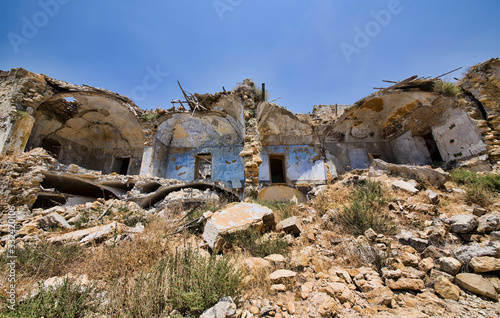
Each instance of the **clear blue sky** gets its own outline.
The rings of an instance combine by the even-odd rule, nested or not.
[[[272,99],[282,97],[276,102],[295,112],[304,113],[311,111],[314,104],[350,104],[373,92],[373,87],[384,86],[383,80],[401,80],[413,75],[436,76],[461,66],[465,68],[493,57],[500,57],[500,0],[467,1],[461,0],[245,0],[151,0],[143,1],[121,0],[50,0],[30,1],[0,0],[0,70],[20,67],[72,83],[101,87],[131,97],[142,109],[171,108],[170,100],[182,97],[175,81],[179,80],[189,92],[210,93],[233,88],[246,77],[259,84],[265,82]],[[451,75],[450,79],[461,76],[462,70]]]

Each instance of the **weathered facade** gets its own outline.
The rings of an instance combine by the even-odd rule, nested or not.
[[[266,186],[279,184],[304,189],[312,185],[321,184],[351,169],[367,168],[373,158],[379,158],[387,162],[422,165],[438,162],[449,163],[486,153],[495,161],[500,155],[499,126],[500,60],[492,59],[471,68],[459,83],[463,91],[450,92],[435,90],[435,83],[440,83],[440,79],[420,79],[415,76],[364,98],[352,105],[316,105],[311,114],[295,114],[283,107],[266,101],[261,91],[251,81],[246,80],[234,90],[214,94],[194,95],[196,103],[188,103],[190,110],[182,106],[166,110],[143,111],[126,97],[98,88],[74,85],[20,69],[0,73],[0,153],[5,154],[41,147],[50,152],[60,163],[76,165],[106,174],[143,175],[185,181],[219,182],[225,187],[247,195],[253,195]]]

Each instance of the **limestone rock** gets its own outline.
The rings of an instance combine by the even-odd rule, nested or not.
[[[429,245],[429,241],[426,239],[419,238],[417,235],[409,231],[403,230],[402,229],[400,234],[396,236],[400,243],[404,245],[408,245],[414,248],[418,251],[423,251]]]
[[[52,227],[58,227],[68,229],[66,228],[71,228],[71,227],[65,219],[60,215],[56,212],[52,212],[52,213],[44,217],[38,221],[38,226],[46,230]]]
[[[441,168],[433,169],[427,166],[414,166],[410,165],[394,164],[388,163],[380,159],[374,159],[370,167],[376,170],[380,170],[390,172],[390,173],[410,178],[415,179],[421,182],[430,184],[436,188],[439,188],[444,185],[445,182],[451,180],[450,175],[442,170]]]
[[[476,273],[480,273],[487,272],[496,271],[500,270],[500,259],[488,256],[483,256],[481,257],[475,257],[471,259],[469,264]]]
[[[275,272],[271,273],[269,277],[272,282],[279,282],[283,280],[294,278],[297,274],[298,273],[289,270],[281,269],[282,270],[273,271]]]
[[[424,281],[420,279],[405,278],[401,277],[403,278],[400,278],[396,281],[390,279],[386,280],[386,285],[390,288],[394,290],[407,290],[422,291],[425,287]]]
[[[284,256],[280,254],[271,254],[265,257],[264,258],[264,259],[270,262],[275,266],[278,268],[283,268],[286,262],[286,260]]]
[[[489,242],[488,244],[483,246],[477,243],[471,244],[472,245],[462,246],[457,248],[453,250],[453,254],[458,260],[464,264],[467,264],[472,258],[482,256],[493,256],[495,257],[500,256],[500,245],[496,242]]]
[[[245,259],[245,264],[251,271],[255,271],[265,269],[271,269],[271,264],[268,260],[261,258],[256,257],[253,257]]]
[[[475,229],[477,227],[478,223],[478,217],[473,214],[466,214],[462,215],[456,215],[451,217],[447,219],[447,221],[450,225],[453,232],[456,233],[468,233]]]
[[[383,305],[389,305],[394,297],[394,294],[390,288],[386,286],[376,289],[373,290],[366,294],[366,299],[370,304],[374,306]]]
[[[403,190],[412,194],[415,194],[419,192],[419,190],[409,183],[402,180],[398,180],[393,182],[392,181],[392,186],[401,190]]]
[[[454,280],[454,276],[451,275],[445,272],[438,270],[434,268],[435,269],[431,269],[431,270],[425,278],[424,283],[425,281],[426,286],[431,287],[432,287],[440,276],[442,276],[449,280],[452,284]]]
[[[438,204],[439,202],[439,194],[431,190],[426,190],[425,193],[431,204]]]
[[[324,289],[325,292],[332,297],[338,299],[340,302],[342,304],[346,302],[353,304],[354,302],[354,296],[351,290],[345,284],[341,283],[327,283],[327,285]]]
[[[271,292],[285,292],[286,290],[286,286],[283,284],[275,284],[271,286]]]
[[[49,238],[48,241],[53,243],[58,242],[71,241],[78,240],[82,243],[90,242],[104,237],[108,235],[117,230],[119,223],[113,222],[106,225],[98,226],[71,232],[59,235],[56,235]],[[120,225],[120,227],[124,227],[124,225]]]
[[[296,311],[294,302],[293,301],[289,301],[288,303],[287,301],[286,308],[288,313],[292,315],[295,314]]]
[[[364,232],[365,237],[369,240],[372,241],[377,237],[377,233],[371,228],[370,228]]]
[[[418,268],[425,273],[426,273],[432,269],[433,267],[434,269],[434,262],[432,258],[428,257],[420,261],[419,265],[418,263]]]
[[[220,237],[226,234],[247,229],[252,226],[257,230],[263,230],[272,228],[275,226],[274,215],[273,211],[266,207],[252,203],[239,203],[234,205],[230,206],[223,210],[215,212],[207,222],[204,229],[203,236],[210,248],[214,249],[218,247],[217,244]]]
[[[289,234],[296,235],[298,235],[303,232],[303,228],[302,223],[299,217],[295,216],[288,218],[279,222],[277,226],[276,227],[276,231],[283,231]]]
[[[460,270],[462,263],[458,260],[454,258],[450,257],[443,257],[438,260],[438,263],[441,270],[452,275],[453,275],[457,274]]]
[[[480,217],[479,218],[478,223],[477,232],[482,233],[487,233],[500,230],[500,212],[491,212],[493,213],[486,214]]]
[[[358,273],[354,276],[353,280],[356,286],[363,292],[369,292],[375,289],[383,287],[383,282],[378,273],[370,268],[363,267],[365,268],[358,268],[357,271]]]
[[[308,298],[313,289],[314,285],[314,283],[312,282],[307,282],[303,284],[302,284],[299,289],[298,292],[298,296],[300,296],[304,300]]]
[[[24,224],[18,232],[17,234],[22,236],[25,235],[39,234],[43,233],[43,230],[39,229],[37,224],[31,223],[26,223],[28,224]]]
[[[434,284],[434,288],[437,294],[438,293],[442,298],[458,301],[460,296],[460,288],[452,283],[444,276],[439,276],[436,280]]]
[[[231,297],[222,297],[217,304],[203,312],[200,318],[230,318],[235,317],[236,313],[236,306]]]
[[[495,300],[498,300],[498,294],[495,289],[492,283],[487,279],[482,277],[481,275],[469,273],[461,273],[456,276],[456,280],[459,285],[465,289],[474,293],[488,297]]]

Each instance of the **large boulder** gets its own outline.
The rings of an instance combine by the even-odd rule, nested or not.
[[[473,270],[477,273],[496,271],[500,271],[500,259],[498,258],[487,256],[483,256],[481,257],[475,257],[471,259],[470,264]]]
[[[245,230],[251,227],[256,230],[261,232],[275,228],[275,220],[273,211],[266,207],[252,203],[239,203],[230,206],[220,211],[215,212],[207,222],[204,228],[203,237],[211,249],[216,249],[220,238],[227,234]]]
[[[453,232],[461,234],[462,233],[468,233],[474,230],[478,225],[478,217],[473,214],[464,214],[462,215],[455,215],[445,220],[450,224],[450,225]]]
[[[488,297],[495,300],[498,300],[498,294],[495,289],[492,283],[487,279],[478,274],[466,273],[461,273],[456,276],[456,280],[459,285],[463,288],[471,292]]]
[[[374,159],[370,167],[376,170],[380,170],[388,172],[388,173],[406,177],[417,180],[423,183],[427,183],[437,188],[443,186],[445,182],[451,180],[450,175],[442,170],[441,168],[433,169],[427,166],[415,166],[398,164],[394,164],[388,163],[380,159]]]
[[[449,299],[453,300],[458,301],[460,296],[460,288],[452,283],[449,279],[442,275],[437,278],[434,284],[434,288],[437,294],[446,299]]]
[[[477,230],[480,233],[487,233],[500,230],[500,212],[491,212],[493,213],[486,214],[480,217],[478,221],[478,225]]]
[[[483,246],[477,243],[471,244],[472,245],[462,246],[457,248],[452,251],[455,258],[459,260],[463,264],[468,264],[471,259],[475,257],[484,256],[492,256],[496,257],[500,256],[500,243],[491,240],[488,244]]]

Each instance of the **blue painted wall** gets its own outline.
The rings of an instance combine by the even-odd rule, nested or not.
[[[168,154],[167,164],[165,178],[170,178],[185,181],[193,181],[195,176],[195,159],[198,154],[203,153],[212,153],[212,176],[211,180],[228,182],[233,179],[237,179],[244,183],[244,160],[238,155],[244,147],[240,146],[226,146],[224,147],[203,147],[187,149],[185,148],[171,148]]]
[[[307,183],[323,183],[326,181],[327,175],[326,169],[323,158],[318,147],[317,148],[305,145],[300,145],[296,146],[264,146],[261,153],[261,157],[263,162],[259,167],[259,180],[263,182],[270,182],[269,155],[283,155],[285,159],[286,178],[294,184]]]

